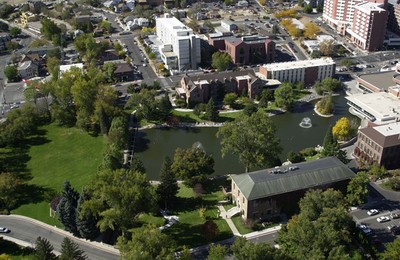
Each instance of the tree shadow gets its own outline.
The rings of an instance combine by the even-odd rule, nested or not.
[[[32,158],[28,154],[27,148],[15,147],[11,147],[0,150],[0,172],[10,172],[17,173],[21,179],[26,180],[30,180],[31,178],[28,173],[27,166],[27,162]]]
[[[179,222],[174,225],[166,230],[165,233],[170,236],[174,238],[178,245],[189,245],[192,247],[202,245],[206,243],[208,243],[207,242],[202,234],[202,225],[192,225],[185,223],[184,223]]]
[[[0,238],[0,254],[4,254],[3,253],[11,256],[22,257],[24,259],[30,259],[29,255],[30,256],[34,253],[34,249],[29,247],[23,247],[16,244],[12,242],[5,240],[2,238]]]
[[[137,131],[136,133],[135,140],[135,144],[134,150],[135,148],[135,153],[139,152],[143,152],[150,148],[149,147],[150,140],[147,136],[147,133],[144,131]]]
[[[44,201],[50,202],[52,198],[54,198],[56,191],[50,188],[48,188],[33,184],[26,184],[26,183],[20,185],[16,193],[17,199],[17,205],[14,207],[17,208],[22,205],[27,204],[34,203],[38,203]]]
[[[219,114],[219,116],[217,120],[217,122],[223,123],[224,122],[231,122],[235,120],[235,118],[224,116],[223,114]]]

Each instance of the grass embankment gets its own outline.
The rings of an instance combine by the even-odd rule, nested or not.
[[[49,203],[56,193],[61,192],[64,181],[69,180],[72,186],[79,192],[88,183],[90,179],[96,172],[97,168],[101,161],[105,147],[105,140],[103,136],[93,137],[81,130],[76,128],[62,128],[52,124],[42,127],[39,135],[34,137],[41,140],[40,142],[30,145],[28,152],[30,159],[27,163],[27,169],[32,178],[27,183],[36,187],[41,190],[43,194],[38,194],[38,198],[28,201],[16,209],[11,212],[15,214],[19,214],[34,218],[49,224],[60,226],[60,223],[54,218],[49,216]]]

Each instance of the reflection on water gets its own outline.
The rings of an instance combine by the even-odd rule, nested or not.
[[[215,162],[215,175],[221,175],[231,173],[240,173],[244,172],[244,167],[239,161],[237,156],[227,155],[222,159],[220,141],[216,138],[217,128],[190,128],[186,129],[153,129],[145,130],[140,134],[142,138],[139,139],[137,156],[142,160],[144,164],[150,179],[159,179],[159,173],[163,159],[166,155],[172,158],[176,147],[188,148],[194,145],[201,145],[206,152],[213,155]],[[314,147],[319,144],[322,145],[324,137],[329,126],[334,125],[337,120],[344,116],[352,117],[349,113],[345,98],[342,96],[334,98],[335,104],[335,115],[329,118],[319,117],[313,110],[313,104],[307,104],[303,106],[301,110],[294,113],[287,113],[271,117],[277,128],[277,136],[280,138],[283,151],[280,157],[284,161],[289,151],[299,151],[307,147]],[[298,125],[306,116],[312,123],[312,128],[303,128]]]

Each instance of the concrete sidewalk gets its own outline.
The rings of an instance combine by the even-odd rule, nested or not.
[[[217,205],[217,206],[219,210],[220,214],[219,216],[226,220],[226,221],[230,228],[232,232],[235,236],[241,236],[241,235],[237,229],[233,222],[229,217],[228,219],[228,215],[223,205]]]

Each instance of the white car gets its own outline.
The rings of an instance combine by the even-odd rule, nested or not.
[[[143,63],[143,67],[146,67],[148,65],[145,63]]]
[[[4,227],[0,227],[0,233],[8,233],[11,231],[9,229]]]
[[[383,223],[384,222],[390,221],[390,218],[386,216],[381,216],[383,217],[378,217],[377,220],[379,223]]]
[[[370,216],[372,216],[377,214],[380,212],[376,209],[372,209],[368,211],[367,210],[367,214]]]

